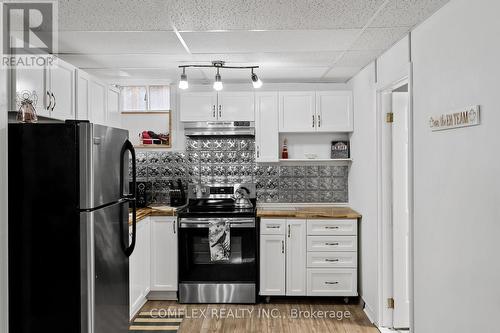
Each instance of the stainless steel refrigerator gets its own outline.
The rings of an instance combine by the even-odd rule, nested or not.
[[[80,332],[111,333],[128,331],[129,317],[129,258],[135,247],[135,186],[128,187],[130,174],[135,185],[135,152],[128,138],[128,131],[79,121],[30,124],[9,124],[9,144],[8,148],[9,178],[9,318],[10,332]],[[129,235],[129,211],[133,212],[132,235]]]

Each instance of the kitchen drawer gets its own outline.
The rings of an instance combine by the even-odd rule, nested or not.
[[[357,267],[357,252],[307,252],[307,267],[310,268],[353,268]]]
[[[307,236],[307,252],[318,251],[357,251],[357,236]]]
[[[310,235],[357,235],[357,220],[353,219],[327,219],[325,220],[321,219],[316,220],[307,220],[307,234]]]
[[[357,296],[357,269],[307,269],[307,296]]]
[[[285,234],[286,224],[286,219],[267,219],[261,218],[260,223],[260,234],[263,235],[283,235]]]

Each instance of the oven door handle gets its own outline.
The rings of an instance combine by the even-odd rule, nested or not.
[[[193,222],[189,222],[181,221],[179,226],[181,229],[196,228],[208,228],[210,223],[206,222],[199,221]],[[230,228],[254,228],[255,226],[255,222],[253,221],[247,221],[249,222],[244,222],[230,223]]]

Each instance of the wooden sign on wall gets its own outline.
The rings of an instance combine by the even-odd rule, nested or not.
[[[429,124],[432,131],[436,131],[459,128],[480,125],[480,105],[476,105],[468,108],[464,110],[440,115],[436,116],[431,116],[429,120]]]

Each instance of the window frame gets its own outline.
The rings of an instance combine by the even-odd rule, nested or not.
[[[146,84],[148,85],[140,84],[128,84],[120,87],[120,112],[125,113],[129,113],[134,112],[132,113],[140,112],[144,113],[153,112],[172,112],[171,105],[171,85],[167,84]],[[146,109],[143,110],[139,109],[135,110],[129,109],[124,109],[124,104],[123,89],[129,88],[131,87],[142,87],[146,88]],[[168,87],[169,99],[169,104],[168,108],[162,109],[157,109],[153,110],[151,107],[150,87],[154,86],[161,86]]]

